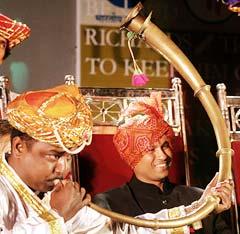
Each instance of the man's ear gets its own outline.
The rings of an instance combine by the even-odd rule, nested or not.
[[[26,144],[21,138],[17,136],[18,137],[14,137],[12,140],[12,153],[15,157],[19,157],[23,154],[21,153],[24,153],[26,152],[26,148],[27,148]]]

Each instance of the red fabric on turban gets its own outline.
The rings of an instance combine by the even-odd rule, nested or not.
[[[29,37],[30,33],[30,29],[27,25],[20,22],[18,22],[15,20],[13,20],[6,16],[2,14],[0,14],[0,36],[1,36],[7,40],[8,40],[9,44],[9,48],[11,49],[22,41]]]
[[[118,129],[113,139],[114,144],[122,159],[128,163],[131,168],[136,168],[135,167],[142,158],[144,153],[152,149],[153,144],[159,141],[159,140],[164,134],[171,138],[174,134],[172,129],[165,120],[162,112],[161,93],[159,92],[153,92],[150,97],[139,98],[137,101],[130,104],[123,114],[125,118],[125,123],[118,127]]]

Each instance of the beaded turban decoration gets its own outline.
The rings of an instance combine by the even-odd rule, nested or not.
[[[79,153],[85,146],[91,144],[92,134],[92,115],[89,107],[85,102],[84,97],[80,94],[77,86],[73,85],[62,85],[51,89],[45,90],[27,92],[19,96],[11,102],[9,104],[7,110],[7,118],[9,122],[13,127],[37,140],[61,147],[67,152],[73,154]]]
[[[18,22],[15,20],[13,20],[6,16],[2,14],[0,14],[0,36],[8,40],[9,46],[10,50],[11,49],[22,41],[29,37],[30,33],[30,29],[27,25],[20,22]]]
[[[164,119],[162,111],[161,94],[160,92],[153,92],[150,97],[139,98],[136,102],[130,103],[130,104],[123,114],[125,118],[125,123],[119,126],[117,131],[113,139],[114,144],[122,159],[123,159],[133,170],[143,156],[144,153],[151,150],[154,143],[158,142],[161,137],[165,135],[171,138],[173,135],[173,130]]]

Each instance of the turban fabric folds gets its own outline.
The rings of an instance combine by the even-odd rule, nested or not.
[[[128,163],[131,168],[135,168],[145,152],[152,150],[154,143],[158,142],[160,138],[164,135],[171,138],[174,134],[172,129],[165,120],[162,112],[161,93],[159,92],[153,92],[150,97],[145,97],[139,98],[134,102],[130,104],[123,114],[125,118],[125,123],[119,126],[117,131],[113,139],[114,144],[122,159]]]
[[[7,116],[8,120],[12,126],[22,132],[26,133],[33,138],[37,140],[61,147],[69,153],[78,153],[87,145],[91,144],[92,132],[92,117],[90,109],[85,102],[84,97],[80,94],[77,86],[73,85],[62,85],[51,89],[45,90],[27,92],[17,97],[16,99],[9,103],[7,110]]]
[[[29,37],[30,33],[30,29],[27,25],[20,22],[18,22],[15,20],[13,20],[6,16],[2,14],[0,14],[0,36],[8,40],[9,46],[10,50],[11,49],[22,41]]]

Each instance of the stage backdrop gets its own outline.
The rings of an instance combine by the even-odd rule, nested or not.
[[[76,4],[75,0],[40,0],[36,1],[28,0],[2,0],[0,3],[0,12],[7,15],[13,19],[19,20],[27,24],[31,29],[31,34],[29,38],[21,44],[12,50],[10,57],[0,66],[1,74],[9,76],[12,82],[12,89],[16,92],[20,93],[27,90],[48,88],[63,83],[65,74],[71,74],[75,75],[76,47]]]
[[[82,0],[77,2],[77,39],[79,47],[78,46],[77,61],[77,77],[79,77],[78,81],[81,86],[102,87],[131,87],[131,77],[133,73],[132,61],[127,44],[127,32],[124,30],[120,31],[119,27],[123,18],[127,15],[129,11],[138,1],[120,1],[98,0]],[[169,64],[164,58],[155,52],[144,43],[137,40],[132,45],[133,50],[139,65],[143,72],[149,76],[150,81],[146,87],[169,87]]]

